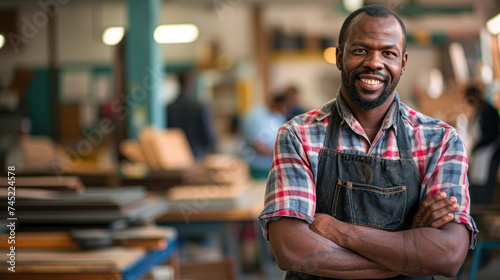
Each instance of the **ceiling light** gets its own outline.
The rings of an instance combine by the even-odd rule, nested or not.
[[[104,44],[109,45],[116,45],[121,41],[123,37],[125,32],[124,27],[108,27],[104,32],[102,38]]]
[[[0,49],[3,48],[3,47],[5,43],[5,38],[3,34],[0,34]]]
[[[427,90],[428,93],[431,98],[436,99],[440,97],[443,91],[444,85],[443,75],[441,71],[442,70],[440,70],[436,68],[432,68],[430,72],[430,81]]]
[[[363,7],[363,0],[343,0],[343,5],[346,10],[350,12],[353,12],[358,9],[362,7]]]
[[[195,41],[199,35],[199,31],[196,25],[192,24],[175,24],[171,25],[161,25],[157,27],[154,33],[154,37],[157,42],[163,44],[185,43],[189,43]]]
[[[449,49],[451,59],[454,76],[456,80],[464,83],[469,79],[470,75],[465,52],[463,47],[459,42],[455,42],[450,44]]]
[[[500,33],[500,14],[499,14],[487,21],[486,26],[487,29],[491,34],[495,35]]]
[[[334,47],[329,47],[324,50],[323,55],[324,59],[329,63],[334,64],[336,64],[336,48]]]

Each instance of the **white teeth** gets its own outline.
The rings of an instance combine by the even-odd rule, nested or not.
[[[376,85],[381,83],[381,81],[380,80],[372,79],[359,79],[363,82],[371,85]]]

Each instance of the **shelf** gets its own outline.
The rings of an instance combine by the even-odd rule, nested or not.
[[[327,63],[323,57],[323,50],[285,50],[281,51],[270,51],[270,61],[272,64],[293,63]]]

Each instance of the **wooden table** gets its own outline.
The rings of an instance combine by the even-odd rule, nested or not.
[[[263,209],[264,205],[265,187],[265,182],[261,181],[250,182],[250,186],[237,198],[233,201],[223,200],[213,200],[204,196],[203,188],[199,195],[195,195],[192,199],[184,201],[167,201],[167,212],[155,221],[162,223],[165,222],[185,223],[194,222],[205,222],[209,221],[224,222],[249,221],[254,221],[258,219],[258,216]]]
[[[16,257],[15,272],[8,271],[9,265],[6,261],[8,252],[4,250],[0,251],[0,279],[7,280],[44,280],[48,279],[69,280],[132,280],[139,279],[151,271],[154,266],[167,262],[176,255],[178,247],[177,235],[167,239],[167,247],[162,250],[153,250],[147,251],[141,248],[132,248],[114,247],[85,251],[77,250],[41,251],[17,250],[15,253]]]
[[[175,203],[167,201],[167,209],[166,213],[156,220],[158,224],[174,227],[178,230],[180,236],[188,236],[215,233],[221,237],[222,244],[222,250],[225,257],[231,257],[235,262],[235,266],[234,270],[238,273],[242,272],[241,264],[240,247],[241,245],[234,230],[240,228],[241,223],[248,222],[252,222],[256,234],[259,248],[259,258],[261,265],[270,259],[264,255],[267,250],[258,219],[258,217],[264,206],[265,186],[265,182],[262,181],[252,182],[248,190],[246,190],[238,202],[233,203],[213,201],[202,197],[196,197],[183,203],[175,202]],[[265,275],[266,274],[262,266],[260,271]]]

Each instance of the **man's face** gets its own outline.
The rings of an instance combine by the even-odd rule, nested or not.
[[[407,54],[403,52],[403,33],[400,25],[397,19],[393,16],[383,17],[372,17],[363,12],[355,18],[350,25],[343,51],[337,48],[337,67],[341,70],[342,82],[341,91],[357,106],[364,110],[370,110],[378,107],[387,102],[392,102],[392,98],[401,75],[404,73],[407,59]]]

